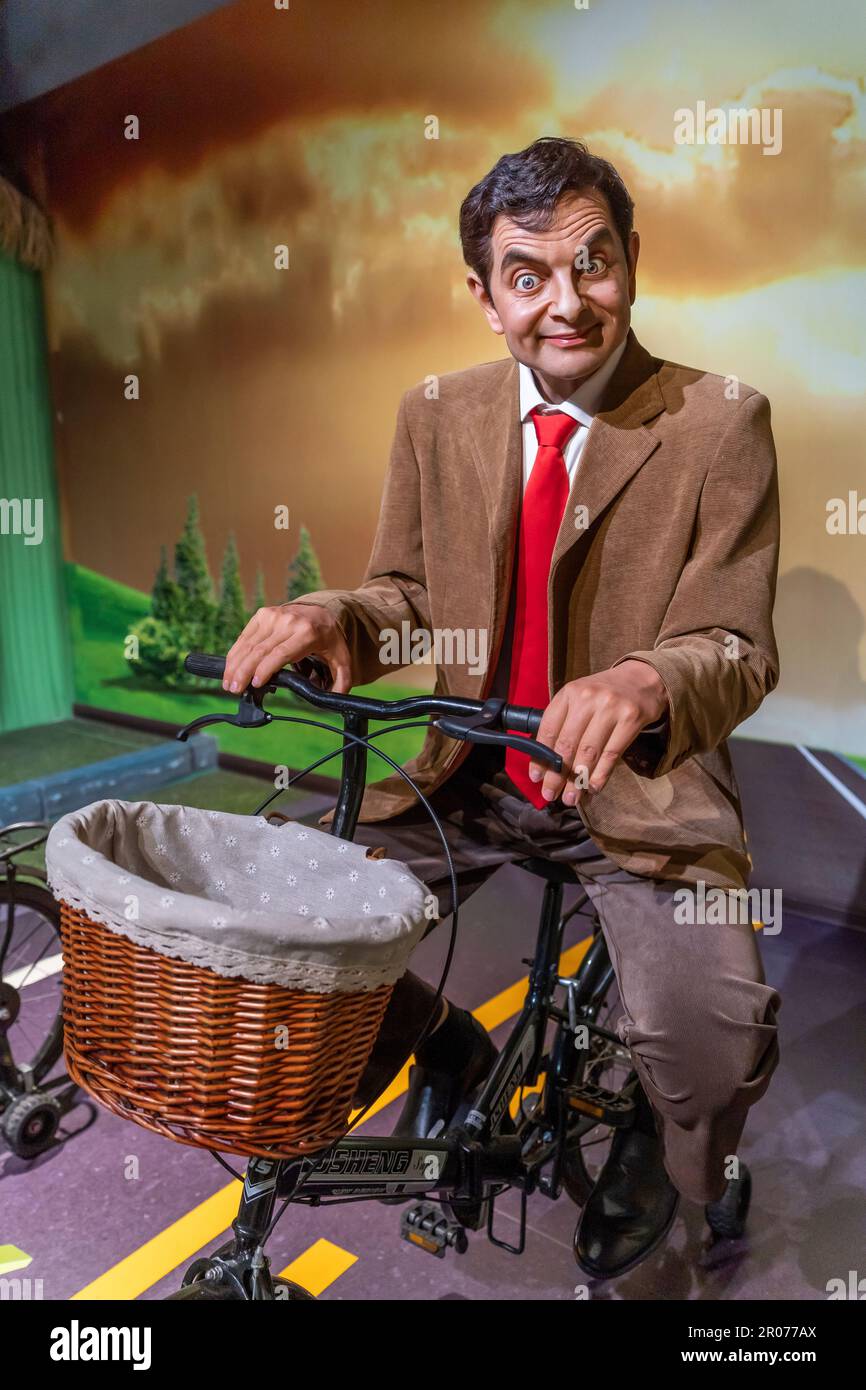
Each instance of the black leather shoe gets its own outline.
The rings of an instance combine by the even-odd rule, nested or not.
[[[419,1138],[437,1137],[462,1109],[489,1073],[498,1054],[498,1050],[485,1030],[471,1014],[467,1014],[467,1026],[474,1034],[471,1055],[460,1072],[452,1073],[415,1064],[410,1069],[406,1100],[393,1132],[394,1137]]]
[[[639,1083],[636,1094],[637,1110],[634,1127],[616,1131],[609,1154],[583,1210],[574,1238],[574,1253],[577,1265],[593,1278],[604,1279],[618,1276],[634,1268],[663,1242],[673,1223],[679,1206],[680,1194],[669,1178],[663,1164],[661,1142],[656,1132],[651,1107]]]
[[[406,1100],[391,1136],[413,1139],[437,1137],[454,1121],[462,1120],[469,1111],[469,1102],[489,1073],[498,1054],[498,1050],[483,1027],[467,1012],[467,1029],[470,1033],[471,1053],[463,1068],[455,1073],[416,1064],[410,1068]],[[411,1195],[403,1196],[381,1196],[378,1201],[387,1205],[401,1204],[412,1199]]]

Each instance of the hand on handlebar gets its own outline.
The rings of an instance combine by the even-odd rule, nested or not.
[[[586,790],[600,791],[606,783],[616,763],[644,727],[661,718],[669,706],[664,684],[653,667],[645,661],[628,660],[609,670],[570,682],[559,690],[545,711],[537,735],[538,740],[562,754],[564,768],[560,774],[533,760],[528,767],[531,780],[542,783],[542,795],[549,801],[561,796],[563,803],[570,806],[577,804]]]
[[[270,677],[287,665],[313,655],[329,668],[332,691],[342,694],[348,693],[352,686],[351,656],[342,631],[333,615],[325,608],[314,604],[292,603],[287,605],[260,608],[252,617],[227,654],[223,682],[224,689],[240,694],[248,685],[259,686],[266,684]]]

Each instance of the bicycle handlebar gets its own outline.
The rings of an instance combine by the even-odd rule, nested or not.
[[[271,676],[265,685],[256,689],[261,693],[278,688],[287,689],[318,708],[378,720],[389,720],[424,714],[465,717],[480,716],[491,707],[491,702],[446,696],[411,696],[391,701],[328,691],[318,686],[296,671],[284,669]],[[484,725],[485,730],[508,729],[515,733],[535,735],[540,725],[544,710],[501,702],[495,721]],[[192,674],[209,679],[222,680],[226,658],[192,651],[185,659],[185,669]],[[317,670],[328,672],[320,663],[312,663]]]

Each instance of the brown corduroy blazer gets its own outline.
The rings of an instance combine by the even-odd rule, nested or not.
[[[549,588],[549,684],[551,695],[570,681],[636,657],[653,664],[666,686],[671,710],[668,737],[654,763],[619,762],[602,792],[583,794],[579,813],[597,843],[610,858],[636,874],[724,886],[745,885],[750,869],[738,791],[725,739],[778,683],[778,659],[772,624],[779,537],[777,474],[768,400],[742,383],[735,394],[729,379],[652,357],[629,330],[627,345],[590,429],[553,552]],[[437,670],[437,691],[483,699],[491,683],[505,627],[522,487],[522,452],[517,363],[509,357],[441,377],[437,400],[420,384],[402,397],[373,550],[362,584],[354,590],[323,590],[295,601],[321,604],[334,614],[346,635],[356,685],[372,681],[389,669],[378,659],[385,629],[487,629],[489,661],[484,676],[452,663]],[[431,729],[418,756],[405,766],[427,796],[449,778],[470,749]],[[395,774],[367,788],[360,817],[365,823],[388,818],[411,806],[415,793]]]

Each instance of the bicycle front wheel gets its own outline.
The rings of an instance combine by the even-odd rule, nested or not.
[[[49,891],[38,884],[15,881],[13,909],[8,882],[0,886],[0,976],[7,1005],[16,1016],[7,1033],[12,1072],[6,1079],[11,1089],[27,1090],[32,1082],[39,1084],[47,1077],[61,1056],[63,1045],[62,998],[62,965],[59,905]]]

